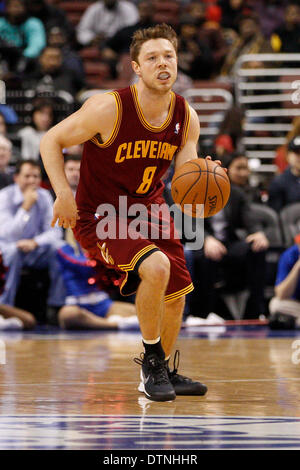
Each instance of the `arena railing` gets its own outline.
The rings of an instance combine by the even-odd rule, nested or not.
[[[251,166],[256,173],[272,174],[276,171],[276,167],[272,162],[278,147],[286,143],[286,135],[292,128],[292,119],[300,114],[300,54],[251,54],[243,55],[237,60],[234,70],[234,83],[236,104],[245,110],[245,118],[242,125],[244,136],[242,140],[247,155],[253,164]]]
[[[233,95],[229,90],[221,88],[216,81],[215,88],[206,88],[199,86],[199,88],[190,88],[184,91],[182,94],[193,108],[195,109],[198,115],[201,128],[200,139],[200,147],[201,145],[206,148],[212,147],[215,138],[218,134],[220,125],[224,118],[225,112],[233,106]]]

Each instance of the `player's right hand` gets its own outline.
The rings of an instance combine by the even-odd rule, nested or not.
[[[78,212],[75,200],[72,193],[69,197],[66,196],[62,197],[58,196],[55,201],[53,207],[53,218],[51,224],[53,228],[58,220],[58,226],[65,228],[75,228],[76,222],[79,218]]]

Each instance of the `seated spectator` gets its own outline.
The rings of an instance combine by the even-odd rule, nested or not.
[[[5,114],[1,112],[1,108],[0,111],[0,136],[6,137],[11,143],[12,144],[11,151],[10,163],[13,167],[21,158],[20,149],[20,143],[19,139],[16,135],[12,133],[8,133],[8,129],[7,124],[9,124],[10,123],[6,121]]]
[[[12,145],[8,139],[2,135],[0,135],[0,190],[9,185],[13,183],[13,168],[9,167],[9,163],[11,159]]]
[[[271,315],[270,320],[270,326],[274,328],[282,328],[300,326],[300,234],[295,237],[295,244],[286,250],[281,256],[279,261],[275,289],[275,297],[272,298],[270,302],[269,309]]]
[[[75,155],[69,154],[65,156],[64,162],[64,166],[66,177],[73,193],[74,195],[75,196],[79,182],[80,174],[81,155]]]
[[[298,116],[293,119],[292,124],[292,128],[289,132],[286,137],[286,143],[283,145],[277,148],[275,157],[274,162],[278,169],[278,173],[283,173],[283,172],[288,166],[287,156],[288,152],[288,145],[291,140],[298,135],[300,135],[300,117]]]
[[[58,26],[54,26],[48,31],[47,38],[47,42],[48,46],[56,48],[57,47],[61,49],[63,61],[63,66],[74,73],[78,78],[78,80],[85,80],[85,73],[84,69],[83,62],[80,56],[71,46],[70,42],[68,42],[67,36],[64,30]]]
[[[41,94],[46,92],[52,94],[57,93],[62,90],[66,91],[73,96],[86,87],[86,83],[71,71],[63,66],[63,56],[60,48],[47,46],[42,52],[35,66],[35,70],[27,77],[23,81],[23,85],[25,89],[31,88],[36,91],[37,94]]]
[[[47,33],[54,27],[60,28],[65,34],[68,41],[73,41],[75,38],[75,33],[74,29],[72,25],[68,19],[66,14],[63,10],[52,4],[46,0],[27,0],[27,8],[30,15],[34,17],[39,19],[43,24]]]
[[[3,256],[4,264],[8,267],[4,292],[0,297],[0,303],[14,305],[17,290],[19,283],[22,267],[41,269],[49,268],[50,286],[48,300],[48,304],[53,307],[58,307],[64,304],[64,286],[59,272],[58,263],[55,256],[57,248],[61,244],[62,232],[60,228],[51,228],[53,202],[49,192],[39,187],[41,180],[41,171],[38,163],[33,160],[20,161],[16,169],[15,178],[15,184],[8,186],[0,191],[0,249]]]
[[[231,152],[229,149],[229,145],[227,145],[227,152],[232,153],[232,151],[243,151],[242,136],[243,138],[243,129],[244,113],[243,109],[237,106],[233,106],[227,110],[223,119],[220,125],[219,132],[215,144],[216,147],[220,139],[223,138],[225,142],[231,143]],[[227,139],[226,141],[225,136]]]
[[[300,136],[297,136],[290,141],[288,145],[288,152],[287,159],[289,166],[282,174],[275,177],[271,182],[269,190],[269,205],[278,213],[286,206],[293,203],[300,202]]]
[[[220,24],[221,14],[220,8],[216,5],[211,5],[206,8],[205,15],[205,19],[203,23],[199,26],[198,32],[198,36],[201,41],[206,42],[210,49],[212,53],[213,57],[213,65],[212,76],[214,77],[219,75],[222,66],[226,55],[228,51],[228,45],[226,39],[225,32],[222,28]]]
[[[36,323],[34,316],[30,313],[26,311],[12,306],[0,304],[0,330],[23,329],[33,329]],[[4,267],[2,255],[0,251],[0,294],[2,293],[4,288],[5,282],[5,274],[7,269]]]
[[[84,13],[77,27],[77,40],[81,46],[97,45],[101,45],[105,39],[112,37],[119,30],[127,26],[133,25],[139,21],[139,15],[136,6],[131,2],[123,0],[103,0],[101,1],[97,1],[88,7]]]
[[[73,154],[65,154],[64,157],[64,166],[65,174],[74,196],[76,195],[77,188],[79,183],[80,173],[81,155]],[[51,194],[54,200],[57,198],[53,189],[50,190]]]
[[[284,22],[284,14],[286,5],[289,3],[289,0],[255,0],[251,2],[253,9],[256,13],[259,19],[261,29],[265,37],[269,38],[275,29],[279,28]]]
[[[32,124],[24,127],[17,133],[21,140],[21,158],[25,160],[30,159],[39,160],[40,154],[39,148],[41,139],[46,132],[52,127],[54,118],[54,105],[52,101],[43,98],[39,98],[35,100],[31,114]]]
[[[206,305],[207,313],[216,311],[217,296],[214,287],[217,285],[225,287],[235,292],[242,290],[246,287],[249,291],[249,298],[244,313],[244,318],[258,318],[264,311],[264,292],[265,252],[269,245],[268,241],[250,208],[245,195],[241,189],[232,184],[230,198],[224,209],[214,216],[204,220],[205,236],[203,254],[200,260],[201,273],[200,282],[201,299]],[[246,237],[241,239],[238,230],[244,229],[247,233]]]
[[[25,0],[8,0],[6,6],[6,13],[5,17],[0,18],[0,51],[2,58],[6,61],[9,70],[13,72],[18,71],[23,72],[31,60],[37,58],[46,44],[46,38],[44,26],[39,19],[29,16],[25,4]]]
[[[83,144],[77,144],[79,145],[74,145],[70,147],[64,148],[63,150],[63,154],[66,156],[73,155],[78,156],[82,156],[83,150]]]
[[[67,329],[105,329],[128,328],[133,327],[138,328],[138,323],[135,306],[130,303],[111,300],[108,294],[104,291],[100,290],[96,282],[97,275],[95,269],[96,262],[88,258],[85,251],[80,246],[73,236],[73,232],[67,229],[67,233],[66,240],[70,242],[59,249],[57,254],[65,284],[67,294],[65,306],[60,309],[58,316],[60,326]]]
[[[125,27],[119,30],[105,42],[101,51],[101,59],[109,64],[111,68],[111,73],[113,78],[117,78],[117,65],[120,59],[123,54],[129,54],[129,51],[132,38],[135,31],[141,28],[146,28],[154,26],[153,19],[154,7],[152,2],[147,0],[143,0],[138,4],[139,20],[137,23]]]
[[[237,30],[237,18],[242,14],[245,7],[245,0],[219,0],[218,3],[222,10],[221,25],[223,28]]]
[[[237,60],[241,55],[248,54],[255,54],[272,52],[270,41],[266,40],[261,31],[258,18],[256,15],[250,14],[252,15],[242,15],[238,20],[238,26],[239,36],[234,41],[229,50],[221,70],[221,75],[226,76],[230,76],[233,74],[235,65]],[[254,61],[247,63],[247,67],[255,68],[264,66],[259,62]]]
[[[274,52],[279,53],[295,53],[299,52],[300,48],[300,34],[299,30],[300,26],[300,5],[296,3],[292,3],[286,6],[285,13],[285,21],[283,25],[274,31],[271,37],[271,44]],[[300,65],[296,61],[295,64]]]
[[[224,158],[222,162],[223,166],[228,169],[228,175],[230,179],[231,183],[237,186],[243,191],[246,196],[249,203],[253,202],[260,203],[262,202],[261,193],[258,187],[250,186],[249,179],[251,172],[249,168],[249,160],[243,152],[236,152],[229,156]]]
[[[178,48],[178,69],[194,80],[205,79],[210,78],[213,68],[213,58],[212,53],[209,47],[206,43],[198,38],[198,31],[195,19],[192,16],[184,14],[180,19],[179,39]]]

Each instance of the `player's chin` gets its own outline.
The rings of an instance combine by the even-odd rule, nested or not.
[[[169,90],[172,88],[175,82],[176,81],[172,78],[170,77],[167,79],[163,80],[157,79],[157,85],[160,90],[168,91]]]

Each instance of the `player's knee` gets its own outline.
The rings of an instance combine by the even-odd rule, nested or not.
[[[170,273],[170,262],[168,258],[164,253],[158,251],[153,253],[142,262],[139,269],[139,274],[142,280],[146,280],[154,284],[162,285],[166,285],[169,279]]]

